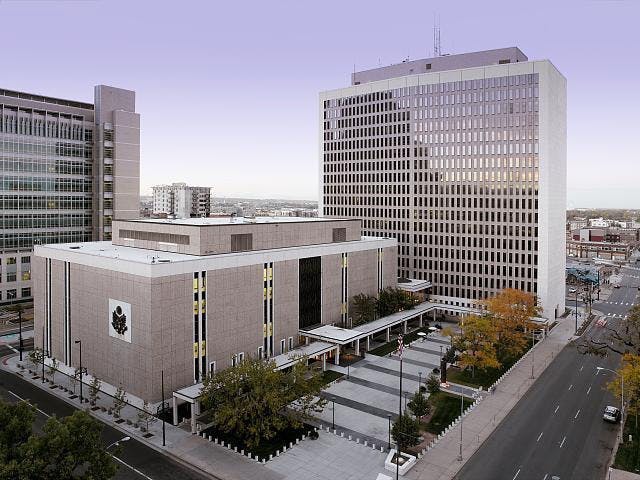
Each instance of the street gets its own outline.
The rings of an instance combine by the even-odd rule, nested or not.
[[[114,478],[123,480],[128,479],[140,480],[173,479],[202,480],[214,477],[207,477],[197,474],[175,462],[166,456],[133,439],[122,443],[122,452],[115,458],[120,466],[118,472]],[[48,417],[54,415],[61,417],[71,415],[75,409],[64,401],[30,384],[16,375],[0,370],[0,397],[5,401],[16,402],[23,398],[38,407],[35,425],[36,429],[42,428]],[[123,433],[105,424],[102,432],[105,445],[110,444],[124,437]],[[0,361],[3,356],[14,353],[13,347],[17,349],[16,343],[9,346],[0,343]]]
[[[551,480],[554,475],[562,480],[575,479],[604,479],[619,426],[603,422],[602,415],[606,405],[619,406],[619,400],[606,390],[606,384],[616,376],[608,371],[597,372],[596,367],[615,369],[619,363],[618,355],[610,355],[605,358],[580,354],[574,342],[565,347],[527,393],[488,439],[459,472],[457,479]],[[623,280],[620,289],[613,289],[608,300],[594,303],[593,308],[605,314],[611,327],[621,324],[629,309],[637,300],[640,271],[622,268]],[[603,336],[605,330],[592,323],[583,335],[597,340]],[[568,299],[567,304],[572,307],[573,303]]]

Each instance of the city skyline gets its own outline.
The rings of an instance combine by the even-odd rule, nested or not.
[[[371,2],[342,5],[337,9],[330,4],[303,6],[285,2],[274,5],[255,4],[248,15],[237,6],[197,4],[190,10],[149,9],[141,3],[128,6],[129,15],[122,16],[119,9],[101,2],[39,3],[1,2],[0,16],[28,19],[33,28],[29,37],[20,36],[19,21],[5,25],[7,38],[22,38],[6,52],[6,62],[25,66],[3,72],[3,88],[90,101],[91,92],[85,85],[103,83],[138,92],[138,109],[144,117],[141,135],[141,194],[149,194],[153,184],[181,181],[212,186],[216,195],[259,198],[317,199],[318,91],[344,85],[353,71],[432,56],[432,32],[434,13],[439,16],[443,53],[457,53],[512,46],[520,47],[532,60],[550,58],[568,79],[568,207],[640,208],[640,199],[634,195],[640,176],[633,164],[632,112],[640,105],[640,95],[633,87],[634,68],[629,59],[638,57],[639,48],[633,37],[633,21],[640,7],[633,2],[591,2],[539,3],[516,10],[506,2],[489,2],[471,16],[462,19],[453,6],[411,3],[396,12],[399,22],[378,14],[384,3]],[[58,45],[68,45],[81,62],[60,61],[60,54],[42,55],[47,23],[59,24]],[[101,42],[75,42],[79,38],[94,38],[93,17],[119,26],[119,34]],[[616,24],[604,37],[596,33],[606,25]],[[243,19],[240,28],[236,21],[216,21],[220,18]],[[170,173],[176,162],[184,167],[181,172]],[[30,56],[38,61],[24,63]]]

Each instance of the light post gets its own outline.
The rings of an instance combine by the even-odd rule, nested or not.
[[[333,397],[331,398],[332,404],[332,430],[335,430],[335,397]]]
[[[398,421],[400,421],[402,417],[402,389],[403,355],[403,336],[399,334],[398,339],[398,349],[400,360],[400,364],[399,391],[399,412]],[[399,466],[401,451],[401,447],[400,434],[396,440],[397,445],[396,458],[396,480],[400,479],[399,478]]]
[[[23,359],[23,348],[22,327],[22,305],[20,304],[16,304],[17,306],[15,307],[17,310],[19,325],[19,359],[22,363]]]
[[[163,446],[166,446],[165,427],[165,405],[164,384],[164,372],[165,371],[161,370],[161,384],[162,406],[162,432]]]
[[[405,412],[407,408],[407,406],[408,392],[404,392],[405,401],[404,406]]]
[[[535,348],[535,329],[532,328],[532,343],[531,352],[532,356],[531,371],[531,377],[529,378],[533,379],[535,378],[534,373],[535,353],[534,346]]]
[[[611,372],[615,374],[620,377],[621,383],[621,416],[620,439],[620,443],[624,443],[624,437],[623,433],[624,423],[624,377],[619,373],[613,370],[607,368],[601,367],[596,367],[597,372],[602,370]]]
[[[349,378],[350,374],[350,363],[351,362],[347,363],[347,378]]]
[[[105,451],[112,447],[117,446],[120,444],[120,443],[129,441],[131,438],[128,436],[126,436],[117,441],[112,443],[105,448]]]
[[[576,287],[575,298],[575,335],[577,335],[578,331],[578,290]]]
[[[458,461],[462,462],[463,458],[462,456],[463,434],[463,411],[464,403],[463,390],[464,389],[460,388],[460,401],[461,399],[460,408],[460,435],[459,450]]]
[[[388,420],[388,450],[392,449],[391,448],[391,414],[387,414]]]
[[[81,340],[75,340],[75,342],[74,343],[79,345],[79,352],[80,374],[80,400],[81,406],[83,403],[83,380],[82,353],[82,344]]]
[[[422,373],[421,371],[417,372],[419,373],[419,381],[418,386],[419,388],[417,389],[420,389],[421,383],[421,379]]]

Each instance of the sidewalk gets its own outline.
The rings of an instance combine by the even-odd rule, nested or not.
[[[640,480],[640,475],[633,473],[615,469],[610,467],[609,473],[606,478],[606,480]]]
[[[491,434],[497,426],[506,416],[559,352],[573,337],[575,325],[572,318],[558,319],[558,323],[545,340],[539,343],[534,349],[535,355],[534,369],[535,379],[531,381],[531,351],[523,359],[497,387],[493,394],[485,396],[484,400],[463,419],[463,460],[467,461]],[[459,426],[452,430],[431,449],[424,456],[405,477],[410,479],[429,480],[451,480],[465,463],[457,460],[459,449]]]

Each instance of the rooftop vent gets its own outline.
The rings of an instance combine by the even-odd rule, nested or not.
[[[71,246],[68,248],[73,249],[79,249],[82,247],[78,246]]]

